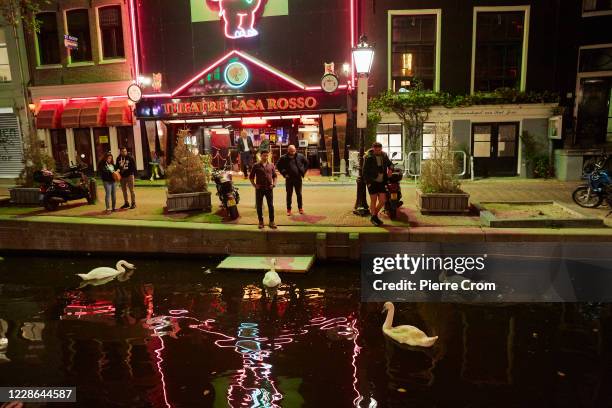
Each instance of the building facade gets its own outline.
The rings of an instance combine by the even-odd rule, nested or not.
[[[120,147],[126,147],[137,159],[139,171],[144,169],[140,143],[134,137],[135,132],[132,108],[127,99],[127,88],[133,82],[135,71],[130,28],[132,4],[119,0],[59,0],[43,6],[42,10],[36,17],[40,22],[40,30],[26,38],[31,79],[29,91],[35,107],[35,123],[38,137],[54,158],[59,169],[78,163],[85,164],[92,171],[96,170],[98,162],[108,150],[117,155]]]
[[[28,115],[28,105],[23,84],[27,83],[29,79],[26,56],[21,50],[25,49],[22,29],[14,30],[12,26],[0,22],[0,179],[11,179],[17,178],[23,167],[23,144],[27,139],[29,134]]]

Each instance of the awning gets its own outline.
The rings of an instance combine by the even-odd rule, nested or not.
[[[110,101],[106,115],[106,122],[107,126],[132,126],[132,110],[127,101],[116,100],[118,101]]]
[[[62,104],[46,104],[41,106],[36,116],[36,129],[55,129],[60,128],[61,122],[61,116],[63,108]]]
[[[78,128],[80,125],[80,115],[83,105],[81,104],[68,104],[64,109],[61,119],[61,126],[64,128]]]
[[[82,108],[79,119],[80,127],[84,128],[91,127],[101,127],[105,126],[105,119],[107,106],[106,105],[106,101],[98,101],[94,102],[90,102],[82,106]]]

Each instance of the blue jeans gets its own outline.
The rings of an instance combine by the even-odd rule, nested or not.
[[[103,184],[104,184],[105,194],[105,200],[106,210],[107,210],[111,209],[110,205],[109,205],[112,198],[112,209],[114,210],[116,206],[116,183],[114,182],[110,182],[104,181]]]

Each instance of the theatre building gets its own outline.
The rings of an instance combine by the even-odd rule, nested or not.
[[[180,134],[193,151],[211,153],[215,166],[237,164],[236,142],[241,132],[246,130],[256,148],[268,144],[275,160],[290,144],[298,146],[308,156],[312,166],[328,173],[332,167],[339,171],[340,159],[348,157],[347,147],[352,144],[350,96],[353,74],[350,67],[351,49],[355,36],[353,2],[341,0],[274,0],[249,2],[235,1],[218,2],[195,0],[162,1],[142,0],[137,10],[138,54],[139,77],[152,79],[139,82],[139,89],[134,89],[135,114],[141,134],[145,162],[156,156],[161,160],[170,160]]]

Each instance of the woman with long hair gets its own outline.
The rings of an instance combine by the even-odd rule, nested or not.
[[[105,204],[107,213],[114,212],[116,209],[116,180],[114,174],[116,170],[112,153],[108,152],[98,166],[98,171],[101,178],[102,178],[105,191]]]

